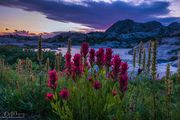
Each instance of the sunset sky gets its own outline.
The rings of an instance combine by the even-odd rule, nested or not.
[[[152,20],[156,20],[161,22],[161,23],[166,25],[170,23],[175,21],[180,22],[180,0],[0,0],[0,32],[12,32],[15,30],[20,31],[24,30],[29,31],[35,33],[45,32],[68,31],[81,31],[85,32],[99,30],[104,30],[115,22],[119,20],[128,19],[132,19],[139,22],[144,22]]]

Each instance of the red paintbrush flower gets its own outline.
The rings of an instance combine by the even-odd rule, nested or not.
[[[89,54],[89,62],[92,67],[95,61],[95,50],[91,48]]]
[[[57,85],[58,76],[56,70],[54,69],[55,70],[51,70],[48,72],[49,76],[48,82],[48,86],[53,89],[56,89]]]
[[[54,96],[52,93],[47,93],[46,96],[46,100],[50,101],[53,100]]]
[[[101,84],[100,81],[96,80],[95,80],[93,84],[94,89],[98,90],[99,89],[103,86]]]
[[[128,68],[128,64],[126,62],[122,62],[124,63],[121,63],[121,73],[123,74],[127,72]]]
[[[125,93],[127,89],[128,83],[128,77],[127,73],[123,74],[122,75],[121,73],[119,82],[120,86],[120,91],[123,93]]]
[[[89,50],[89,44],[87,42],[83,42],[85,43],[82,43],[81,48],[80,52],[81,50],[81,53],[82,57],[86,58],[87,55]]]
[[[112,54],[113,52],[111,48],[106,48],[105,61],[105,65],[108,67],[112,66],[111,65]]]
[[[102,65],[103,66],[105,61],[104,60],[104,49],[103,48],[99,48],[97,52],[96,53],[96,63],[100,69],[101,67],[102,69]]]
[[[71,53],[69,52],[67,52],[65,56],[65,64],[66,70],[65,70],[68,75],[72,74],[71,73],[71,68],[72,70],[71,66],[72,68],[71,57]]]
[[[72,71],[73,69],[73,74],[74,76],[78,76],[81,75],[82,71],[81,57],[80,54],[75,54],[73,60],[73,67]]]
[[[113,79],[116,80],[117,80],[120,70],[121,60],[119,56],[120,55],[116,55],[113,57],[112,66],[112,71]]]
[[[127,89],[128,83],[128,73],[127,72],[128,68],[128,64],[124,62],[120,65],[122,65],[121,68],[120,80],[119,81],[120,87],[120,91],[123,93],[125,93]]]
[[[60,97],[64,100],[67,100],[69,97],[69,91],[65,88],[63,88],[59,93]]]

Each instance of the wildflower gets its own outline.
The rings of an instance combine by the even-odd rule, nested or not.
[[[49,58],[47,58],[45,66],[46,66],[46,71],[49,71],[50,67],[50,62]]]
[[[98,90],[99,89],[103,86],[101,84],[100,81],[96,80],[95,80],[93,84],[94,89]]]
[[[151,52],[152,42],[150,40],[148,51],[148,58],[147,67],[148,71],[150,71],[151,61]]]
[[[133,55],[133,67],[135,70],[136,64],[136,48],[134,48]]]
[[[178,72],[180,75],[180,50],[178,53]]]
[[[121,65],[121,74],[125,74],[127,72],[128,68],[128,64],[126,62],[122,62]]]
[[[173,93],[173,81],[169,79],[168,81],[167,79],[167,95],[172,95]]]
[[[56,89],[57,85],[57,82],[58,78],[56,70],[53,70],[49,71],[48,75],[49,73],[48,85],[50,88],[55,89]]]
[[[93,81],[93,78],[90,76],[88,79],[90,82]]]
[[[46,96],[46,100],[50,101],[53,100],[54,96],[52,93],[47,93]]]
[[[125,93],[127,89],[128,83],[128,77],[127,72],[125,73],[120,75],[120,80],[119,81],[120,87],[120,91],[123,93]]]
[[[113,79],[117,79],[118,76],[120,71],[121,60],[119,56],[120,55],[116,55],[113,57],[112,66],[112,71]]]
[[[86,58],[87,55],[89,50],[89,44],[85,42],[81,45],[81,51],[82,55],[81,53],[82,57]]]
[[[22,60],[20,59],[18,59],[18,62],[16,68],[17,73],[20,73],[18,74],[22,73],[23,69]],[[4,61],[3,60],[1,64],[2,64],[3,67],[4,65]]]
[[[82,71],[81,58],[80,54],[75,54],[73,60],[73,75],[77,76],[78,74],[78,76],[81,75]]]
[[[70,52],[67,52],[65,56],[65,63],[66,61],[65,65],[67,74],[70,75],[71,73],[71,66],[72,68],[71,61],[71,56]]]
[[[23,58],[21,61],[21,65],[24,66],[25,64],[25,60]]]
[[[167,82],[170,78],[170,64],[168,64],[166,68],[166,77],[165,82],[167,85]]]
[[[59,93],[60,97],[64,100],[67,100],[69,97],[69,91],[65,88],[63,88]]]
[[[142,54],[143,46],[143,42],[141,42],[139,46],[139,62],[138,60],[139,67],[140,69],[141,65]]]
[[[157,53],[157,41],[154,41],[153,44],[153,49],[152,53],[153,51],[152,62],[152,69],[151,67],[152,74],[151,72],[153,80],[157,79],[156,78],[156,69],[157,71],[156,66],[156,61],[157,55],[156,57]]]
[[[143,54],[143,59],[142,70],[144,71],[146,67],[146,49],[144,47]]]
[[[128,64],[125,62],[121,63],[122,67],[121,68],[120,80],[119,81],[120,87],[120,91],[123,93],[125,93],[127,89],[128,83],[128,76],[127,72],[128,68]]]
[[[97,60],[96,58],[96,64],[97,64],[99,68],[103,68],[102,67],[104,64],[104,49],[102,48],[98,48],[100,49],[96,52],[96,56]]]
[[[90,55],[89,58],[89,62],[92,67],[95,61],[95,50],[91,48],[89,54]]]
[[[35,81],[34,75],[32,73],[30,76],[30,81],[33,82]]]
[[[60,52],[56,54],[55,57],[55,62],[56,70],[59,71],[60,71],[61,61],[61,53]]]
[[[41,62],[43,58],[42,43],[42,38],[41,35],[38,41],[38,58],[39,62]]]
[[[178,53],[178,63],[177,76],[179,77],[177,77],[180,84],[180,50]]]
[[[106,66],[109,67],[111,66],[112,53],[113,53],[112,49],[110,48],[106,48],[105,61]]]
[[[117,95],[117,91],[116,90],[112,90],[112,95],[115,96]]]

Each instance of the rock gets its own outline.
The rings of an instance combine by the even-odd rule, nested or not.
[[[163,27],[162,24],[156,21],[152,21],[145,23],[139,23],[132,21],[134,20],[127,19],[126,20],[120,21],[119,21],[114,24],[108,29],[105,31],[109,33],[114,32],[120,34],[125,34],[137,32],[150,32],[158,30],[162,27]]]

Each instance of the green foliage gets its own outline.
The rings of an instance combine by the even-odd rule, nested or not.
[[[150,73],[142,72],[141,74],[134,77],[133,80],[129,80],[128,89],[124,96],[120,91],[118,82],[113,82],[112,79],[107,77],[105,70],[101,70],[97,73],[93,73],[89,74],[87,70],[81,77],[77,77],[76,81],[72,80],[71,76],[62,75],[63,73],[59,71],[59,75],[58,86],[55,92],[47,87],[47,83],[48,77],[46,68],[47,66],[43,63],[42,68],[44,69],[40,69],[39,65],[34,62],[32,64],[32,72],[29,72],[24,66],[22,72],[18,73],[14,68],[14,66],[10,66],[2,64],[0,64],[0,111],[14,111],[21,112],[25,113],[26,117],[30,119],[34,119],[61,120],[114,120],[112,119],[121,120],[150,120],[154,119],[159,120],[165,120],[169,119],[176,120],[180,119],[180,100],[179,81],[177,81],[177,75],[169,76],[173,84],[173,88],[171,96],[171,101],[167,103],[167,93],[166,88],[167,86],[164,79],[160,80],[152,80]],[[70,94],[69,98],[67,100],[63,100],[59,95],[59,93],[63,88],[67,88]],[[99,89],[94,89],[93,84],[94,80],[99,80],[103,86]],[[54,94],[54,98],[52,101],[48,101],[45,99],[47,91]],[[6,60],[8,60],[8,54],[0,50],[1,54],[5,55]],[[5,48],[6,52],[13,55],[12,51]],[[117,95],[114,96],[112,93],[113,89],[117,91]],[[92,81],[87,80],[91,75]],[[41,86],[40,83],[40,70],[41,72]],[[13,48],[13,51],[18,50],[18,48]],[[33,58],[29,57],[31,60],[33,60]],[[155,112],[156,116],[153,116]],[[24,52],[20,50],[19,52]],[[155,98],[155,103],[153,102]],[[34,60],[36,61],[37,57]]]
[[[5,60],[6,62],[10,64],[13,64],[17,62],[17,59],[24,59],[28,58],[32,60],[34,62],[38,63],[37,56],[37,52],[30,50],[32,51],[28,50],[29,51],[25,50],[23,52],[23,49],[15,46],[0,46],[0,58],[6,59]],[[53,52],[44,52],[43,55],[43,63],[46,62],[46,59],[49,58],[52,65],[53,63],[54,65],[54,61],[55,57]],[[62,61],[64,61],[63,59]]]

